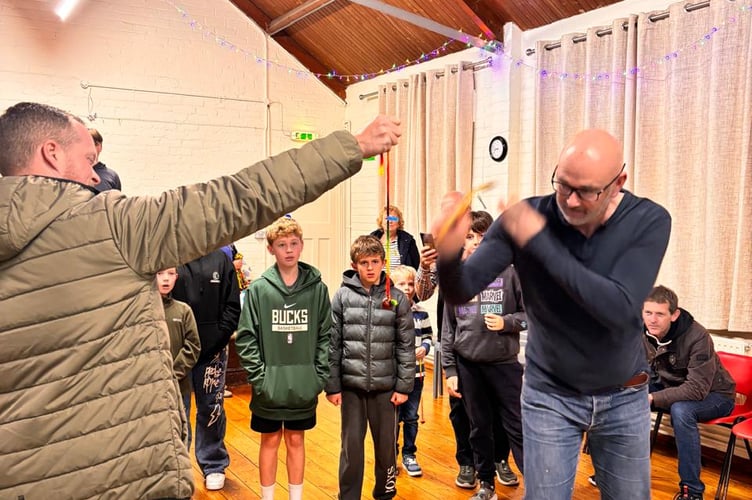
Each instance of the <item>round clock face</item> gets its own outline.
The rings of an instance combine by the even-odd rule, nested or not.
[[[495,161],[500,162],[504,160],[507,154],[508,150],[508,145],[506,140],[501,136],[497,136],[492,138],[489,145],[489,153],[491,158]]]

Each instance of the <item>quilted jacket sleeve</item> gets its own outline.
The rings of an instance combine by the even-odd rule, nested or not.
[[[111,196],[107,198],[106,208],[112,233],[125,261],[136,271],[145,275],[151,275],[162,269],[183,264],[239,239],[272,222],[280,216],[316,199],[325,192],[359,171],[362,164],[362,153],[354,137],[346,131],[338,131],[324,138],[257,163],[233,175],[220,177],[211,181],[170,190],[157,197],[137,197]]]

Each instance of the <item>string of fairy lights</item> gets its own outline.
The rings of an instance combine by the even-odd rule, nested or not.
[[[538,67],[521,58],[514,58],[505,51],[502,43],[496,40],[490,41],[478,48],[482,58],[492,55],[498,60],[491,63],[491,67],[497,67],[500,58],[507,60],[512,68],[526,68],[535,71],[541,79],[554,79],[580,81],[596,80],[612,80],[617,78],[640,77],[649,70],[669,63],[691,50],[695,51],[708,44],[717,33],[728,26],[738,23],[740,15],[752,13],[752,5],[739,5],[732,8],[740,14],[732,14],[721,23],[712,27],[693,42],[652,59],[644,65],[626,69],[620,72],[606,71],[587,73],[572,71],[557,71]],[[400,71],[404,69],[444,55],[451,43],[465,43],[468,49],[474,47],[473,43],[450,39],[434,49],[402,62],[395,62],[391,67],[374,72],[358,74],[338,74],[334,69],[324,74],[286,65],[275,60],[267,59],[256,53],[239,46],[192,17],[186,10],[169,0],[164,1],[172,6],[192,30],[202,34],[205,39],[212,40],[222,48],[243,56],[257,63],[278,69],[298,78],[316,77],[320,79],[337,79],[344,82],[364,81],[382,75]]]

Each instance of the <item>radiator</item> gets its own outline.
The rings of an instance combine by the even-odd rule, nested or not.
[[[711,338],[713,339],[715,350],[725,352],[749,356],[752,356],[752,340],[736,337],[728,337],[715,334],[711,334]]]

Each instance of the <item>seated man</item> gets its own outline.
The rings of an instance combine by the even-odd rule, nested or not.
[[[729,415],[734,408],[735,382],[723,366],[714,350],[713,342],[706,329],[695,320],[690,313],[678,307],[678,296],[671,290],[662,286],[656,286],[644,301],[643,318],[646,330],[644,340],[653,375],[650,387],[649,400],[653,409],[670,412],[678,454],[678,464],[680,480],[680,491],[676,498],[682,500],[702,500],[705,487],[700,479],[701,461],[701,450],[698,423],[704,421]]]

